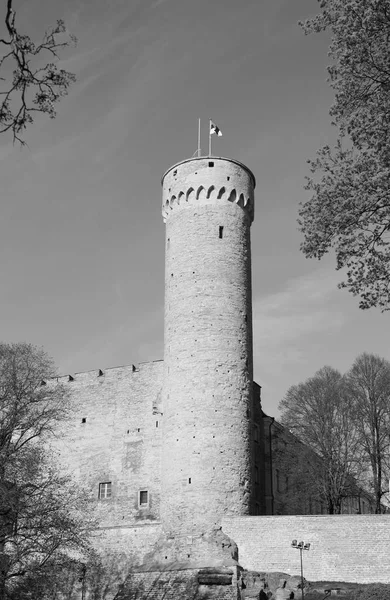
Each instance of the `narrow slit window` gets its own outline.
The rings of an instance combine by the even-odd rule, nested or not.
[[[111,482],[105,482],[99,484],[99,498],[100,500],[107,499],[111,498],[112,492],[112,486]]]
[[[83,424],[86,423],[87,419],[86,418],[82,418],[82,422]]]
[[[141,490],[139,493],[139,506],[147,506],[149,501],[148,495],[148,491],[144,490]]]
[[[223,231],[224,227],[223,226],[219,226],[219,239],[222,239],[223,237]]]

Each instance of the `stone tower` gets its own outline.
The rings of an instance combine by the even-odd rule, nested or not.
[[[164,430],[162,454],[161,520],[166,535],[190,538],[218,528],[223,515],[249,515],[253,507],[252,489],[253,469],[251,462],[251,424],[253,373],[250,227],[253,220],[255,178],[249,169],[235,160],[213,157],[199,157],[183,161],[171,167],[163,176],[163,216],[166,226],[164,369],[163,401],[164,407]]]

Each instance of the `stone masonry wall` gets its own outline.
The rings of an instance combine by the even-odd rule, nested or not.
[[[237,567],[224,569],[183,569],[150,571],[131,573],[126,582],[121,588],[115,600],[161,600],[161,598],[168,600],[236,600],[240,597],[238,588]]]
[[[253,178],[246,168],[232,160],[213,158],[187,160],[170,169],[163,181],[163,209],[166,222],[165,331],[164,348],[164,423],[161,518],[167,530],[176,534],[186,532],[190,535],[219,526],[222,514],[249,514],[253,503],[253,477],[251,461],[252,359],[252,331],[250,229],[253,205]]]
[[[327,580],[366,583],[379,582],[390,583],[390,515],[304,515],[294,516],[225,517],[222,524],[224,533],[234,539],[238,547],[240,565],[247,570],[272,572],[277,571],[293,575],[300,574],[300,561],[299,552],[290,546],[293,539],[311,544],[310,550],[303,553],[304,577],[310,581]]]
[[[136,369],[133,365],[83,373],[57,378],[70,390],[75,410],[72,422],[66,424],[67,429],[58,441],[58,449],[64,465],[91,492],[92,504],[91,510],[103,529],[112,531],[108,544],[121,547],[122,532],[128,527],[132,528],[132,535],[136,535],[138,542],[134,546],[142,548],[143,527],[145,527],[145,539],[150,539],[150,525],[158,526],[160,513],[160,482],[162,426],[161,390],[162,384],[162,361],[141,364]],[[111,498],[99,499],[99,484],[111,482]],[[140,491],[148,491],[148,502],[144,506],[140,505]]]

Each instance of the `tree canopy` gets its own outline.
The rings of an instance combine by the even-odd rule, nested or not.
[[[375,511],[380,514],[383,509],[383,496],[387,495],[390,472],[390,362],[376,355],[364,353],[357,357],[352,366],[344,375],[330,367],[323,367],[307,380],[290,388],[280,403],[281,421],[301,442],[314,451],[300,467],[300,480],[304,476],[308,483],[307,493],[327,503],[328,513],[340,512],[343,498],[357,495],[363,490],[375,499]],[[285,463],[289,467],[289,455]]]
[[[344,380],[340,372],[330,367],[323,367],[308,380],[289,389],[279,405],[281,412],[281,422],[306,445],[310,447],[315,453],[313,463],[307,462],[307,466],[311,472],[311,480],[316,482],[317,497],[326,503],[329,514],[340,512],[342,499],[350,494],[357,458],[357,438],[350,419],[351,406],[349,397],[345,392]]]
[[[352,367],[346,375],[346,386],[350,394],[353,410],[350,417],[358,436],[360,448],[360,455],[362,459],[361,471],[369,471],[370,490],[374,493],[377,513],[381,513],[381,503],[383,495],[387,493],[390,470],[389,458],[390,442],[390,363],[376,355],[364,353],[357,358]]]
[[[22,599],[26,580],[29,590],[28,598],[33,598],[31,590],[34,582],[40,588],[51,579],[51,573],[88,550],[88,540],[87,529],[90,523],[85,517],[86,495],[67,474],[61,472],[50,449],[50,441],[58,424],[63,422],[71,413],[71,406],[65,388],[59,385],[46,385],[46,379],[54,374],[53,364],[44,351],[29,344],[0,344],[0,598]]]
[[[56,105],[61,98],[67,94],[69,86],[75,81],[75,75],[57,66],[60,51],[71,44],[76,44],[76,39],[73,35],[68,34],[63,20],[57,20],[57,24],[46,31],[41,42],[36,45],[28,35],[20,32],[16,25],[16,13],[13,7],[14,0],[6,0],[5,23],[6,31],[4,36],[0,38],[0,43],[3,49],[3,53],[0,58],[0,133],[12,132],[13,140],[25,144],[22,136],[28,125],[32,124],[36,113],[46,113],[53,119],[56,115]]]
[[[338,131],[338,138],[333,148],[327,145],[320,149],[314,159],[309,161],[311,174],[307,179],[306,189],[311,192],[311,198],[301,204],[298,221],[304,238],[300,248],[307,257],[320,259],[333,248],[336,256],[336,269],[346,269],[346,279],[338,285],[360,298],[359,308],[379,307],[383,310],[390,310],[390,0],[319,0],[321,13],[301,24],[306,33],[328,31],[331,35],[329,53],[332,63],[328,68],[329,82],[335,93],[335,100],[329,112]]]

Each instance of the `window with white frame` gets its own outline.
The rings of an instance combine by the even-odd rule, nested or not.
[[[99,483],[99,499],[102,500],[111,498],[112,492],[112,486],[111,482],[102,482],[104,483]]]

